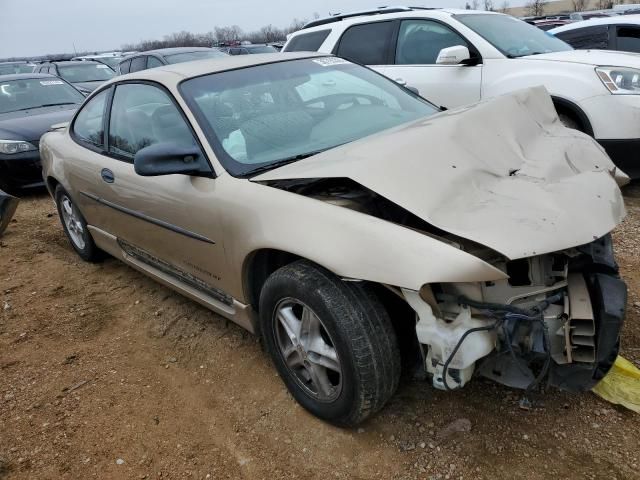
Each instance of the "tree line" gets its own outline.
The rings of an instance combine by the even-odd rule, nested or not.
[[[217,27],[212,31],[205,33],[194,33],[183,31],[165,35],[162,39],[144,40],[137,43],[129,43],[121,46],[122,51],[144,51],[163,48],[182,47],[210,47],[217,44],[226,43],[237,43],[243,41],[248,41],[252,43],[272,43],[286,40],[287,35],[302,28],[307,20],[294,19],[288,27],[280,28],[270,24],[254,31],[245,32],[242,28],[237,25]],[[320,17],[316,12],[314,18]]]
[[[163,48],[180,47],[210,47],[222,43],[234,43],[242,41],[248,41],[252,43],[272,43],[286,40],[287,35],[301,29],[309,20],[296,18],[286,27],[280,28],[270,24],[256,30],[247,32],[237,25],[220,27],[215,27],[213,31],[205,33],[194,33],[183,31],[166,35],[161,39],[143,40],[139,42],[123,44],[120,48],[121,51],[144,51]],[[0,61],[34,60],[39,61],[69,59],[75,56],[88,55],[102,53],[97,51],[81,51],[83,52],[47,54],[39,56],[5,58]],[[314,12],[313,19],[319,18],[318,14]]]

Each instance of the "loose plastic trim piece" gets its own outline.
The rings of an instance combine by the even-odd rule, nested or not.
[[[595,394],[612,403],[621,405],[637,413],[640,413],[640,370],[627,360],[618,356],[613,366],[609,372],[592,390]]]

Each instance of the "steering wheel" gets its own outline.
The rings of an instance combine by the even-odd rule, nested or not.
[[[308,106],[319,103],[324,103],[324,109],[332,111],[335,110],[344,105],[349,105],[348,109],[357,106],[384,105],[384,101],[379,98],[371,95],[356,93],[352,94],[346,93],[337,93],[315,98],[304,102],[304,106]]]

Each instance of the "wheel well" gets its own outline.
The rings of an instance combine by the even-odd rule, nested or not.
[[[557,97],[552,97],[552,100],[558,114],[563,114],[568,116],[574,120],[579,126],[581,131],[593,137],[593,130],[588,118],[582,109],[574,103],[565,99]]]
[[[59,184],[59,182],[54,178],[50,176],[46,178],[46,184],[47,188],[52,196],[54,196],[55,192],[55,190]]]
[[[280,268],[302,258],[291,253],[275,249],[262,249],[252,253],[249,258],[245,263],[244,270],[244,288],[247,293],[247,299],[257,313],[259,307],[260,293],[268,277],[274,272]]]
[[[388,313],[397,336],[404,372],[416,371],[415,367],[421,363],[421,355],[415,329],[416,321],[416,313],[405,300],[388,288],[381,284],[369,283],[374,293],[380,300]],[[268,277],[278,269],[303,258],[292,253],[274,249],[262,249],[252,253],[244,267],[245,289],[248,299],[254,310],[258,313],[260,294],[262,289]]]

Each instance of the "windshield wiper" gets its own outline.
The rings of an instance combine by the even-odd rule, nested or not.
[[[55,106],[62,105],[76,105],[76,103],[74,102],[65,102],[63,103],[55,103],[39,105],[18,109],[12,111],[23,111],[35,109],[39,108]]]
[[[323,149],[317,151],[300,154],[282,159],[268,164],[257,167],[242,175],[246,177],[257,175],[256,174],[271,170],[301,160],[305,159],[323,152],[327,149]]]
[[[507,57],[508,58],[520,58],[526,56],[531,56],[544,54],[550,52],[544,52],[536,51],[534,52],[526,53],[519,55],[512,55],[508,54]]]
[[[37,107],[36,108],[46,107],[64,105],[73,105],[78,104],[75,102],[64,102],[60,103],[56,103],[44,104]]]

